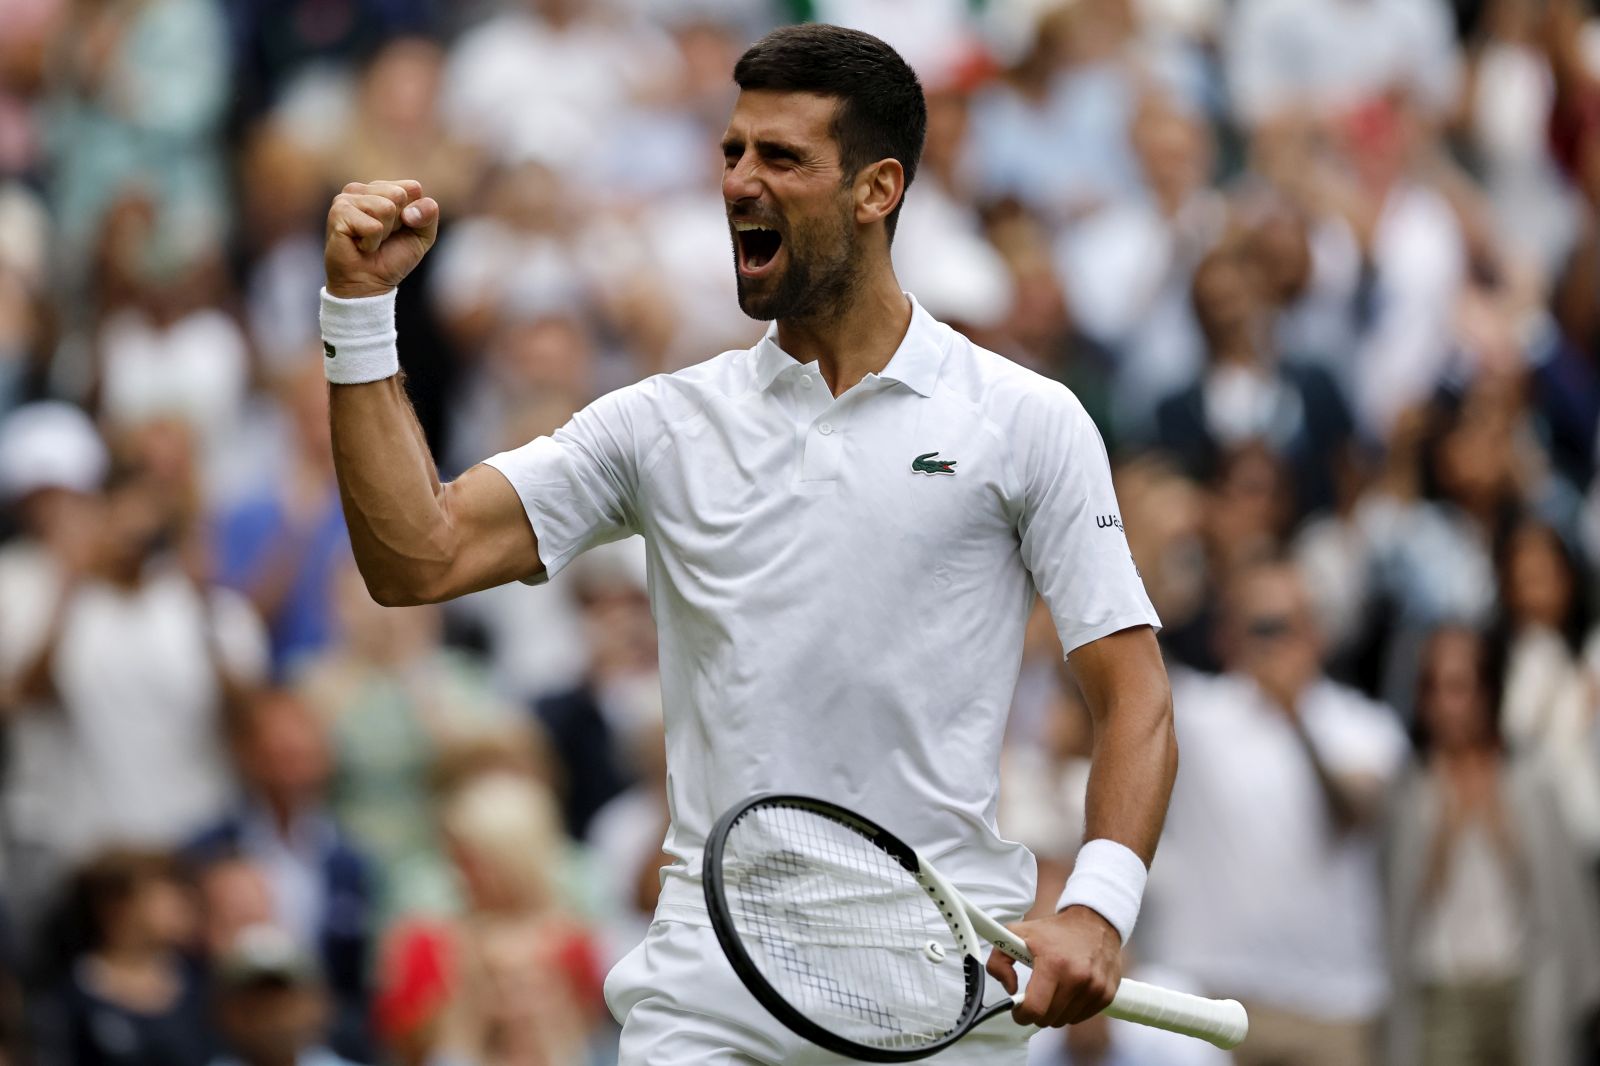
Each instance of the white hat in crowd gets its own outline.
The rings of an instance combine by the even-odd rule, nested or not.
[[[0,426],[0,496],[13,501],[43,488],[62,488],[88,494],[99,490],[108,469],[108,452],[92,421],[79,407],[61,401],[41,401],[16,408]]]

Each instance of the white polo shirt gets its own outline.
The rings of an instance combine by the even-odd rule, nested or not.
[[[1034,900],[1034,863],[1024,846],[1000,838],[996,825],[999,754],[1035,587],[1045,596],[1067,651],[1121,629],[1158,622],[1127,549],[1102,439],[1067,388],[968,342],[914,303],[910,329],[885,369],[834,398],[814,363],[798,363],[778,346],[775,325],[758,345],[618,390],[590,405],[554,434],[487,460],[510,480],[525,505],[548,576],[589,547],[638,532],[646,540],[651,600],[659,632],[671,821],[665,847],[679,862],[668,870],[659,915],[704,921],[698,860],[711,825],[725,809],[755,792],[785,790],[824,797],[862,811],[922,850],[979,904],[1018,917]]]

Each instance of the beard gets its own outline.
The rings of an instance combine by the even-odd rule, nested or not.
[[[738,302],[743,314],[760,321],[783,319],[800,320],[831,317],[839,312],[854,287],[858,271],[856,231],[845,208],[834,227],[817,220],[793,228],[782,244],[789,261],[780,276],[749,280],[738,271],[739,251],[735,237],[734,256]]]

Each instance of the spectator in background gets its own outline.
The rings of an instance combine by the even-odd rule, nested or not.
[[[5,0],[0,5],[0,21],[8,30],[0,42],[0,177],[37,177],[45,164],[45,146],[41,118],[33,105],[44,89],[51,52],[72,12],[69,0]]]
[[[1204,356],[1191,302],[1191,274],[1206,251],[1222,236],[1227,219],[1226,202],[1208,183],[1212,162],[1211,134],[1199,115],[1185,111],[1171,98],[1150,91],[1139,102],[1128,131],[1144,178],[1141,192],[1113,199],[1063,234],[1056,247],[1056,263],[1068,303],[1084,331],[1111,350],[1116,361],[1116,415],[1119,431],[1147,437],[1156,404],[1196,376]]]
[[[1453,328],[1458,300],[1468,272],[1468,243],[1461,216],[1441,189],[1448,179],[1438,164],[1436,139],[1418,100],[1401,95],[1372,102],[1342,117],[1333,140],[1338,169],[1349,173],[1349,185],[1331,198],[1360,245],[1367,274],[1359,308],[1361,331],[1352,366],[1351,400],[1363,432],[1371,439],[1385,440],[1403,410],[1430,399],[1453,355]]]
[[[1418,760],[1392,797],[1386,864],[1394,1001],[1388,1038],[1391,1062],[1436,1066],[1473,1066],[1515,1062],[1525,1066],[1564,1066],[1576,1061],[1580,1025],[1600,1001],[1600,908],[1537,764],[1509,753],[1497,731],[1498,682],[1494,652],[1472,630],[1442,628],[1424,643],[1414,729]]]
[[[985,200],[1015,199],[1053,228],[1108,203],[1138,183],[1137,166],[1129,146],[1128,127],[1138,102],[1136,83],[1121,60],[1124,12],[1111,3],[1038,5],[1029,41],[1012,68],[974,93],[968,150],[978,191]]]
[[[1465,26],[1462,115],[1469,166],[1481,176],[1494,227],[1515,259],[1528,263],[1545,276],[1552,275],[1570,249],[1574,228],[1583,221],[1578,197],[1566,185],[1549,149],[1549,120],[1557,91],[1539,39],[1553,5],[1528,3],[1523,0],[1486,0],[1477,4],[1477,17]]]
[[[1354,370],[1348,363],[1359,338],[1357,295],[1361,280],[1362,256],[1353,234],[1344,220],[1328,215],[1317,216],[1278,189],[1266,188],[1241,195],[1239,218],[1245,230],[1243,241],[1258,278],[1263,299],[1273,317],[1270,341],[1287,362],[1318,366],[1337,381],[1347,401]],[[1306,167],[1311,163],[1304,156],[1288,165]]]
[[[197,971],[183,953],[195,933],[193,906],[172,858],[165,852],[113,848],[98,855],[78,872],[72,898],[74,929],[79,948],[64,960],[70,966],[41,1021],[38,1043],[41,1066],[206,1066],[211,1050],[205,995]]]
[[[1206,501],[1199,485],[1182,474],[1175,464],[1155,455],[1126,461],[1114,469],[1115,484],[1132,554],[1162,623],[1165,654],[1174,655],[1171,639],[1180,630],[1195,635],[1190,651],[1175,657],[1190,665],[1214,664],[1215,648],[1201,621],[1211,610],[1211,575],[1204,542]]]
[[[407,35],[390,38],[375,50],[362,69],[350,119],[334,138],[339,150],[336,170],[328,175],[325,185],[334,189],[345,183],[348,174],[405,173],[420,181],[447,210],[458,210],[476,190],[481,174],[480,148],[461,139],[460,127],[444,123],[439,101],[445,56],[442,46],[427,37]]]
[[[1226,27],[1225,56],[1235,112],[1248,126],[1297,121],[1324,121],[1397,89],[1412,97],[1434,118],[1447,117],[1454,108],[1461,75],[1449,4],[1442,0],[1238,0]]]
[[[1335,382],[1320,368],[1282,360],[1274,349],[1261,295],[1256,264],[1239,245],[1222,245],[1210,252],[1195,268],[1192,285],[1193,310],[1207,349],[1207,364],[1195,383],[1164,400],[1155,412],[1159,445],[1199,480],[1210,479],[1223,453],[1247,442],[1260,442],[1284,463],[1294,491],[1297,515],[1329,507],[1335,499],[1338,465],[1353,430],[1350,414]]]
[[[391,34],[421,31],[438,23],[438,17],[457,7],[471,9],[478,5],[463,2],[447,6],[434,0],[231,0],[227,5],[236,71],[235,118],[246,121],[257,118],[264,111],[286,103],[303,106],[306,96],[322,102],[331,82],[338,83],[342,74]]]
[[[1174,696],[1182,760],[1141,932],[1142,948],[1154,962],[1192,977],[1211,995],[1239,998],[1251,1012],[1251,1038],[1234,1051],[1239,1066],[1293,1062],[1298,1066],[1358,1066],[1376,1061],[1378,1018],[1388,998],[1378,860],[1378,827],[1385,791],[1404,758],[1405,736],[1390,710],[1322,676],[1319,640],[1303,583],[1291,564],[1266,560],[1244,567],[1226,587],[1221,635],[1225,674],[1177,678]]]
[[[1572,554],[1554,529],[1535,520],[1525,519],[1513,526],[1498,552],[1502,639],[1507,641],[1503,697],[1498,709],[1498,721],[1510,746],[1538,766],[1553,790],[1566,833],[1591,863],[1600,860],[1600,754],[1590,742],[1596,698],[1581,654],[1590,623],[1585,590]]]
[[[332,768],[324,721],[293,691],[278,689],[255,693],[229,720],[232,757],[244,787],[238,809],[204,831],[190,844],[189,854],[201,858],[235,855],[249,858],[265,873],[270,886],[274,921],[302,950],[318,957],[335,1002],[333,1046],[359,1058],[370,1050],[366,1029],[367,1006],[366,983],[374,888],[367,862],[326,809],[326,790]]]
[[[290,450],[274,484],[243,499],[219,520],[215,538],[219,582],[247,595],[268,626],[275,671],[281,678],[333,641],[335,577],[348,552],[348,538],[333,471],[327,409],[327,387],[321,374],[320,355],[313,359],[301,358],[292,370],[278,379],[279,405],[288,423],[284,437]]]
[[[322,269],[321,208],[327,197],[323,171],[326,164],[320,150],[297,132],[288,120],[276,116],[262,120],[245,134],[237,152],[239,240],[244,259],[239,288],[244,301],[243,318],[265,379],[272,383],[304,362],[307,351],[321,351],[316,294]],[[216,501],[224,507],[234,501],[226,496]]]
[[[384,954],[377,1011],[380,1027],[402,1066],[459,1060],[485,1066],[557,1066],[582,1061],[602,1011],[599,962],[588,932],[564,912],[552,874],[563,848],[557,810],[549,792],[528,776],[492,771],[469,778],[442,799],[441,821],[468,900],[464,918],[447,924],[421,922],[400,926]]]
[[[239,853],[208,854],[189,854],[200,912],[199,954],[213,968],[230,951],[243,931],[253,926],[273,924],[276,919],[276,907],[268,877],[260,865]]]
[[[485,176],[479,211],[442,234],[430,292],[447,331],[461,349],[476,356],[488,345],[497,323],[518,297],[546,306],[583,301],[578,244],[583,232],[583,220],[571,214],[573,194],[560,174],[534,156],[503,163]]]
[[[1489,390],[1475,386],[1459,397],[1441,395],[1433,404],[1411,410],[1397,421],[1381,471],[1351,510],[1330,520],[1339,524],[1317,531],[1331,542],[1318,602],[1356,601],[1341,608],[1341,615],[1364,615],[1379,661],[1371,672],[1373,687],[1397,705],[1405,706],[1415,688],[1416,651],[1423,636],[1445,620],[1480,626],[1489,624],[1497,602],[1492,546],[1517,513],[1521,500],[1512,419],[1504,404]]]
[[[308,665],[297,687],[327,725],[335,758],[330,798],[333,814],[375,864],[377,923],[381,925],[404,913],[449,913],[457,900],[453,880],[438,837],[430,779],[442,754],[484,737],[526,737],[526,721],[489,685],[485,673],[460,652],[440,645],[440,613],[433,607],[385,609],[373,602],[352,561],[348,559],[335,578],[340,641]]]
[[[580,181],[594,149],[593,131],[609,128],[632,100],[646,98],[665,83],[677,58],[670,38],[653,26],[578,0],[518,0],[466,32],[455,46],[445,72],[442,100],[449,126],[500,158],[520,158],[537,149],[575,181]],[[524,106],[528,100],[541,101],[538,107]]]
[[[600,909],[605,924],[603,950],[608,969],[622,959],[646,934],[660,898],[663,868],[674,860],[663,850],[669,822],[667,790],[664,723],[659,720],[649,726],[635,722],[628,749],[622,753],[635,777],[634,783],[599,809],[589,823],[586,841],[597,867],[609,873],[599,887],[606,896]]]
[[[588,561],[575,576],[575,595],[582,609],[589,663],[584,683],[573,689],[546,697],[535,704],[536,715],[550,743],[560,777],[558,788],[566,830],[575,839],[587,839],[591,820],[606,803],[632,786],[638,776],[637,753],[640,737],[653,737],[661,717],[660,679],[657,670],[657,641],[646,590],[639,542],[626,542]]]
[[[114,468],[89,530],[88,541],[63,579],[49,618],[16,676],[23,697],[59,703],[67,717],[99,804],[93,840],[121,840],[173,847],[223,810],[231,787],[221,741],[221,711],[262,674],[265,666],[264,633],[247,604],[188,570],[176,552],[184,532],[174,501],[146,469]]]
[[[136,188],[128,188],[109,208],[96,265],[100,317],[91,341],[94,361],[89,384],[96,386],[102,417],[113,436],[140,431],[154,423],[169,422],[184,429],[191,440],[191,453],[199,471],[198,488],[208,493],[224,492],[225,466],[242,413],[250,374],[248,342],[236,319],[222,308],[227,289],[221,242],[163,218],[155,202]]]
[[[112,203],[124,194],[130,177],[144,189],[165,234],[212,241],[224,234],[227,208],[220,128],[230,87],[229,50],[222,6],[214,0],[117,1],[72,5],[73,17],[57,41],[63,51],[46,133],[52,150],[52,196],[64,246],[60,251],[68,276],[78,280]]]
[[[91,421],[77,408],[59,401],[26,405],[6,417],[0,432],[0,491],[15,519],[18,535],[0,547],[0,706],[4,707],[5,766],[3,792],[5,897],[22,933],[21,952],[31,956],[38,919],[71,870],[95,846],[101,814],[87,762],[59,700],[29,685],[26,676],[64,598],[66,581],[92,564],[100,517],[98,493],[108,465],[106,450]]]
[[[315,962],[291,936],[269,925],[245,929],[232,950],[222,958],[216,972],[215,1014],[220,1041],[229,1053],[212,1061],[211,1066],[354,1066],[321,1044],[328,1020],[327,997]]]
[[[51,222],[44,203],[21,185],[0,180],[0,228],[8,237],[0,247],[0,417],[5,416],[32,394],[46,370],[54,331],[49,296]],[[0,88],[0,131],[5,126],[3,92]]]

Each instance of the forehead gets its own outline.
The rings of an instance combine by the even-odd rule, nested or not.
[[[772,141],[819,150],[833,145],[832,125],[839,102],[836,98],[813,93],[769,90],[742,90],[735,103],[724,137],[746,142]]]
[[[1265,612],[1300,615],[1309,609],[1303,585],[1293,571],[1283,567],[1269,567],[1263,566],[1251,573],[1241,576],[1237,588],[1237,608],[1244,613]]]

